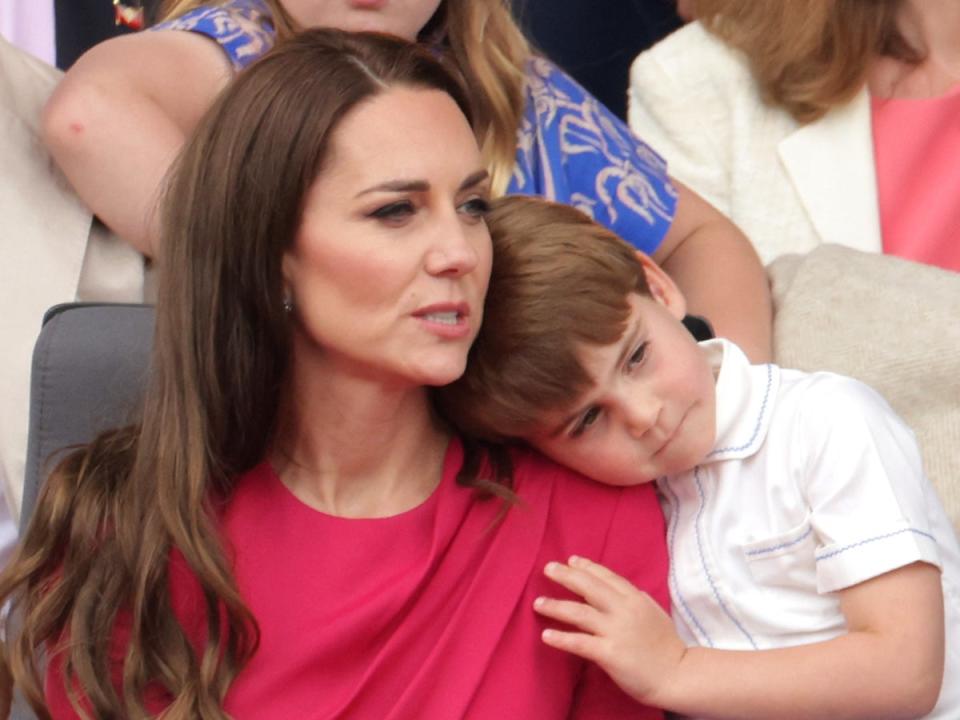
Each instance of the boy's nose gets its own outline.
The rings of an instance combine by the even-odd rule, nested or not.
[[[622,418],[626,428],[631,436],[638,439],[653,427],[659,415],[660,405],[650,399],[639,398],[635,394],[624,399],[621,411]]]

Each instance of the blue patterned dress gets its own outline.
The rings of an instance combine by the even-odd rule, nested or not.
[[[544,58],[534,57],[527,66],[526,107],[518,133],[516,164],[508,188],[508,194],[536,195],[577,207],[649,255],[655,251],[669,228],[676,211],[677,194],[667,174],[666,161],[633,135],[627,126],[563,71]],[[237,72],[272,48],[276,36],[268,7],[260,0],[232,0],[222,5],[203,6],[151,29],[192,31],[209,37],[219,44]]]

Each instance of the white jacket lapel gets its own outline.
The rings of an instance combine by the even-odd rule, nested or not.
[[[820,120],[801,127],[782,140],[778,146],[781,161],[799,196],[804,207],[823,242],[845,245],[859,250],[876,252],[882,249],[871,127],[869,96],[865,88],[846,106],[832,111]]]

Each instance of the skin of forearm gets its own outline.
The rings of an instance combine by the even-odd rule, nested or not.
[[[655,697],[646,699],[650,703],[682,714],[718,720],[743,720],[775,718],[779,720],[851,720],[857,718],[915,718],[928,713],[936,702],[942,677],[942,658],[938,668],[908,642],[893,644],[869,632],[853,632],[829,641],[791,648],[757,651],[731,651],[697,647],[688,648],[670,682],[662,684]]]
[[[663,269],[668,272],[686,297],[689,313],[707,316],[719,337],[726,337],[739,344],[753,363],[772,361],[772,309],[769,284],[765,271],[750,243],[736,227],[724,219],[718,219],[695,229],[662,263]]]

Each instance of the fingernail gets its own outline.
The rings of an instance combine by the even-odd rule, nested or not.
[[[586,561],[578,555],[573,555],[569,557],[568,563],[572,566],[580,566]]]
[[[555,562],[556,561],[551,561],[545,566],[544,571],[547,575],[553,575],[558,571],[559,567],[559,563]]]
[[[534,600],[534,607],[537,608],[542,608],[546,601],[546,598],[542,596],[538,597]]]

